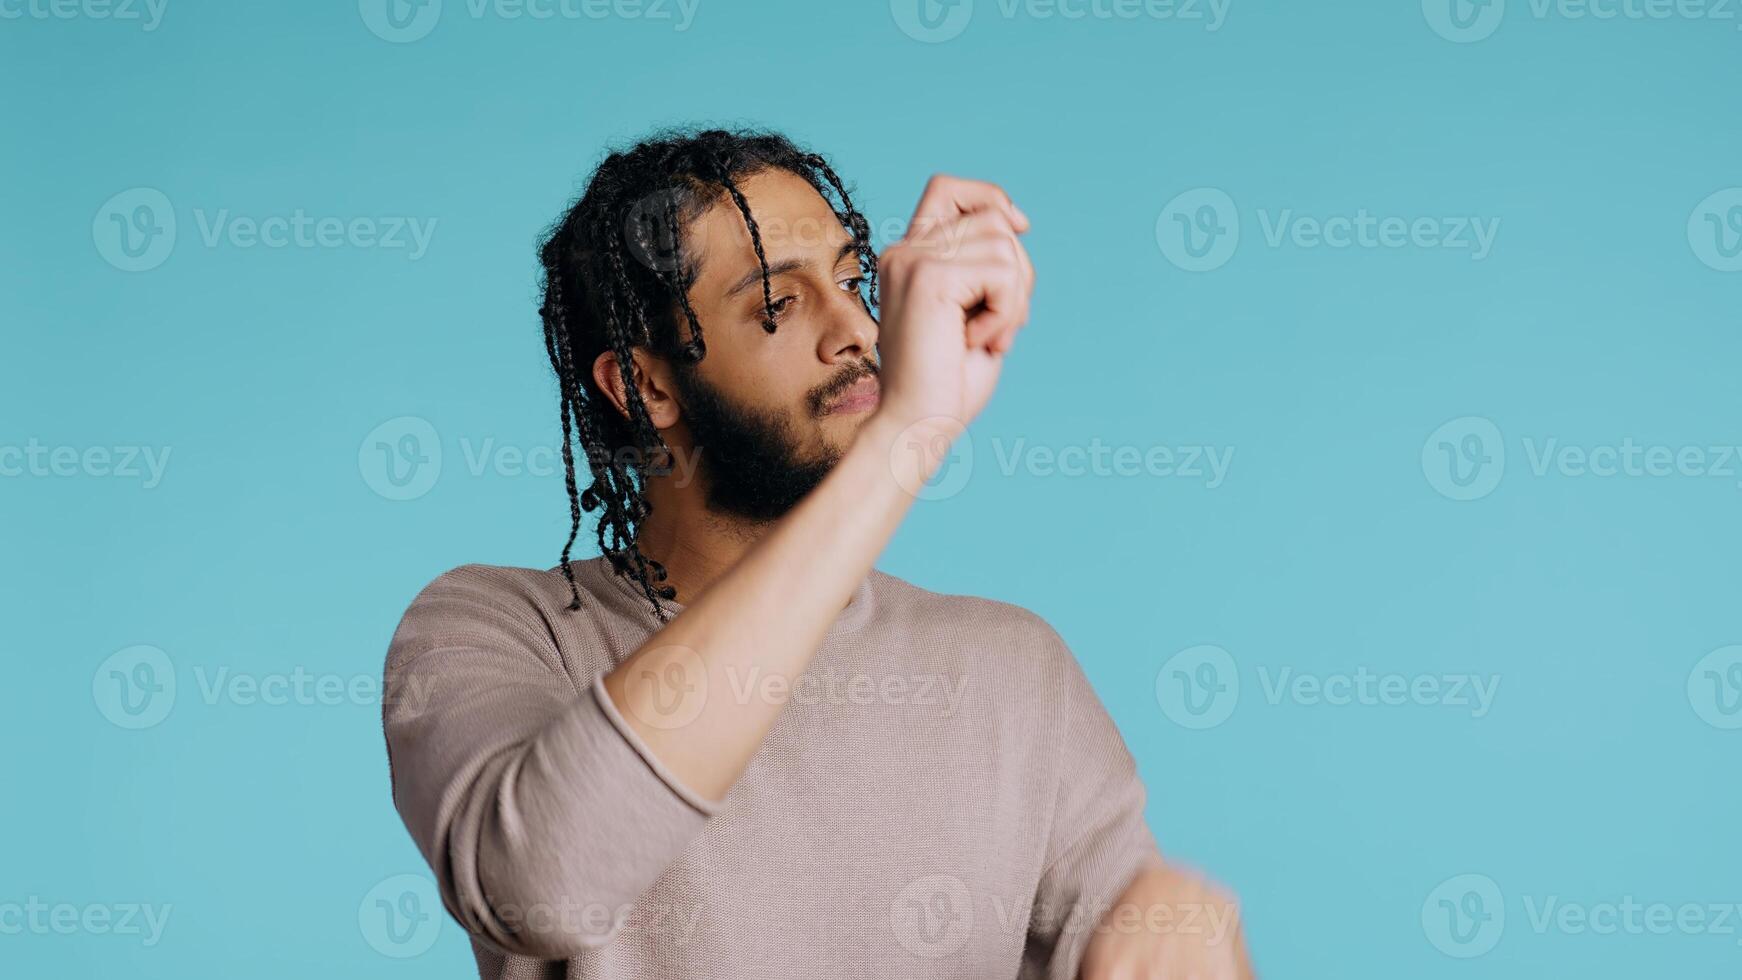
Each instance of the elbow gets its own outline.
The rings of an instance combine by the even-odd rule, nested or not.
[[[606,945],[621,931],[626,909],[613,908],[603,903],[554,897],[531,899],[494,898],[480,921],[470,924],[469,932],[508,953],[546,961],[565,960],[581,956]]]
[[[621,930],[639,893],[618,887],[574,855],[541,854],[542,848],[504,848],[498,845],[481,848],[477,872],[478,891],[464,923],[468,931],[509,953],[545,960],[562,960],[580,956],[608,944]]]

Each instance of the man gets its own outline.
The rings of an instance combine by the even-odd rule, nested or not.
[[[495,978],[880,977],[1240,977],[1248,975],[1233,900],[1162,859],[1146,826],[1133,760],[1062,639],[1038,616],[1005,602],[929,592],[872,568],[889,537],[954,440],[987,402],[1027,311],[1035,273],[1019,240],[1030,222],[997,186],[939,176],[929,182],[904,238],[874,256],[866,224],[828,163],[775,134],[712,131],[664,134],[607,157],[543,246],[545,347],[557,376],[574,541],[584,511],[598,511],[600,557],[542,570],[467,565],[440,576],[413,601],[391,643],[387,684],[420,696],[389,700],[385,719],[396,805],[438,880],[446,907],[470,932],[481,975]],[[575,444],[593,479],[578,489]]]

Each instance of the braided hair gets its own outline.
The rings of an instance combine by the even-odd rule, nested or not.
[[[616,571],[637,581],[660,622],[668,617],[661,600],[675,599],[662,564],[642,553],[636,542],[651,508],[645,492],[647,477],[669,472],[670,450],[649,417],[635,381],[631,349],[640,346],[683,367],[695,365],[706,355],[705,335],[688,295],[696,270],[683,256],[684,226],[724,197],[730,199],[744,220],[761,272],[764,331],[777,330],[763,234],[739,186],[740,179],[774,168],[803,177],[829,205],[850,236],[863,274],[861,300],[874,315],[878,303],[876,261],[867,220],[854,208],[846,186],[824,158],[771,131],[667,130],[604,157],[581,196],[547,232],[539,250],[544,280],[541,314],[546,351],[557,379],[565,482],[570,505],[570,532],[561,552],[561,568],[571,593],[570,611],[582,607],[571,558],[585,512],[599,511],[596,530],[600,550]],[[627,396],[626,417],[599,388],[590,368],[604,351],[613,351]],[[577,481],[576,444],[584,454],[592,480],[583,490]]]

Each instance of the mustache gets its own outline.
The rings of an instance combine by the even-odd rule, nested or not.
[[[876,377],[880,371],[880,365],[868,358],[864,358],[846,367],[827,383],[813,390],[808,400],[811,411],[814,416],[822,416],[827,405],[840,394],[866,377]]]

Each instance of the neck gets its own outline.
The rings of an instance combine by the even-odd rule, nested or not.
[[[772,526],[708,510],[703,489],[694,482],[681,488],[672,486],[669,478],[659,477],[649,481],[647,491],[651,512],[640,527],[637,540],[641,552],[664,565],[668,577],[663,584],[676,590],[675,601],[687,605],[721,575],[727,571],[769,531]]]

